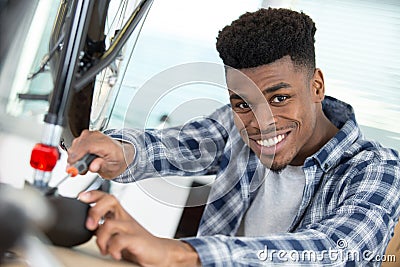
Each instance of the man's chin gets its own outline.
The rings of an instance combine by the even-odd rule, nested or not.
[[[272,159],[262,158],[264,159],[261,159],[262,164],[267,168],[276,173],[279,173],[286,168],[289,163],[287,163],[277,162]]]
[[[275,173],[279,174],[279,173],[287,167],[287,163],[286,165],[278,165],[276,166],[272,165],[270,169],[272,171]]]

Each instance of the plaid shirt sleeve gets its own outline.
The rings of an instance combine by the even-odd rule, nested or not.
[[[196,238],[182,239],[193,246],[198,253],[203,266],[272,266],[290,264],[294,266],[367,266],[380,266],[382,257],[399,216],[400,176],[400,164],[398,159],[392,160],[383,160],[375,157],[370,160],[362,160],[343,173],[343,168],[335,171],[341,172],[336,181],[331,177],[327,179],[311,201],[310,207],[299,226],[289,233],[276,234],[262,237],[239,237],[224,235],[200,236]]]
[[[163,130],[150,129],[142,130],[134,129],[108,130],[104,133],[115,139],[131,143],[135,148],[135,158],[133,162],[124,173],[114,179],[115,181],[127,183],[150,177],[159,177],[169,175],[195,175],[214,174],[218,167],[218,161],[223,152],[226,143],[228,138],[228,132],[233,126],[230,107],[227,105],[216,111],[211,115],[199,120],[186,124],[181,127],[170,128]]]

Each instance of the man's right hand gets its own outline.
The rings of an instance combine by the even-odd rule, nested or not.
[[[108,179],[112,179],[123,173],[127,167],[133,160],[135,152],[133,145],[117,141],[106,135],[98,131],[94,131],[84,130],[79,137],[73,140],[72,145],[68,150],[68,164],[72,165],[84,156],[85,154],[90,153],[94,154],[98,156],[89,166],[89,171],[98,173],[103,178]]]

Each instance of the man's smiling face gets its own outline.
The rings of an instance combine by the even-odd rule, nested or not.
[[[272,63],[254,68],[236,70],[227,68],[226,75],[231,105],[234,112],[235,124],[243,139],[259,158],[264,165],[274,171],[278,171],[284,168],[289,164],[294,165],[302,165],[306,157],[314,151],[320,139],[316,131],[316,124],[323,97],[323,81],[322,74],[316,70],[313,77],[303,68],[295,67],[290,57],[286,56]],[[319,82],[315,82],[315,78],[321,78]]]

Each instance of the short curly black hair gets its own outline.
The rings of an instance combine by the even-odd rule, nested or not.
[[[315,68],[315,49],[314,45],[315,41],[314,37],[316,30],[315,24],[311,18],[302,12],[298,12],[282,8],[277,9],[273,8],[263,9],[253,12],[248,12],[244,14],[220,31],[217,40],[216,46],[223,63],[228,66],[237,69],[251,68],[271,63],[285,56],[290,56],[293,61],[295,66],[304,67],[313,72]]]

